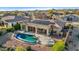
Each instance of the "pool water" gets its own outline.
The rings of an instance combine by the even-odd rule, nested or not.
[[[24,41],[32,44],[36,44],[37,40],[37,38],[33,35],[28,34],[18,33],[17,35],[16,33],[16,38]]]

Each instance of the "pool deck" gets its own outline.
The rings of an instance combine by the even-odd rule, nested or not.
[[[50,51],[50,47],[48,47],[45,45],[37,44],[33,45],[25,42],[17,39],[13,36],[14,37],[10,37],[12,38],[4,44],[4,46],[9,47],[15,48],[16,47],[20,47],[21,46],[25,48],[29,46],[31,46],[32,49],[36,51]],[[43,42],[42,41],[42,43],[43,43]],[[44,42],[44,44],[45,44],[45,43]]]
[[[35,34],[36,38],[37,36],[39,40],[40,40],[42,45],[48,45],[48,41],[51,40],[51,38],[45,35],[37,34]],[[52,39],[52,40],[53,40],[54,39]]]
[[[47,45],[49,40],[52,40],[53,41],[57,39],[55,38],[52,39],[51,37],[45,35],[33,33],[29,32],[19,31],[17,32],[22,33],[33,35],[35,35],[41,43],[43,45]]]

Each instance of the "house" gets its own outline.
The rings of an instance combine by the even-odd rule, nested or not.
[[[57,23],[52,20],[33,20],[28,23],[26,23],[26,31],[35,33],[39,34],[50,35],[50,33],[52,30],[52,29],[56,31],[61,31],[62,27],[57,24]]]
[[[0,31],[2,29],[6,29],[7,27],[7,23],[4,22],[6,21],[0,20]]]
[[[63,19],[66,23],[66,25],[70,24],[74,26],[79,26],[79,16],[75,14],[69,14],[65,16],[64,15]]]
[[[44,12],[34,12],[36,13],[32,12],[32,19],[48,19],[48,17],[46,13]]]
[[[64,20],[70,22],[68,21],[73,22],[79,22],[79,16],[74,14],[69,14],[65,16],[64,15]]]
[[[65,12],[65,11],[60,10],[58,11],[59,10],[55,11],[52,13],[52,19],[57,20],[62,18],[63,16],[64,18]]]
[[[1,19],[5,21],[6,24],[7,22],[9,28],[10,27],[11,27],[17,23],[21,23],[20,24],[24,22],[29,22],[31,19],[25,16],[16,16],[10,15],[12,16],[6,16]]]

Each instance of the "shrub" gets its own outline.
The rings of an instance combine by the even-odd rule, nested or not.
[[[32,51],[31,46],[29,46],[25,49],[28,51]]]
[[[26,49],[20,46],[18,47],[17,48],[16,46],[15,51],[26,51]]]
[[[75,36],[78,38],[79,40],[79,34]]]
[[[14,30],[14,28],[9,28],[5,30],[8,32],[13,32]]]
[[[3,47],[1,44],[0,47]]]
[[[63,51],[65,47],[64,41],[62,40],[57,41],[53,46],[52,49],[54,51]]]
[[[7,48],[7,51],[16,51],[12,48]]]
[[[3,32],[0,31],[0,36],[1,36]]]

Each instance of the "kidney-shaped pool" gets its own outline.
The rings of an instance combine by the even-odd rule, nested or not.
[[[16,33],[16,38],[24,41],[32,44],[36,44],[37,40],[38,39],[34,36],[36,35],[26,34],[22,33],[18,33],[17,35]]]

